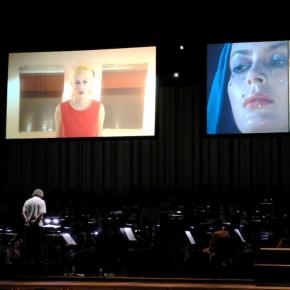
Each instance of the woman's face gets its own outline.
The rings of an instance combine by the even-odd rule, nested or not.
[[[91,92],[91,88],[93,79],[93,75],[91,71],[83,71],[80,73],[75,75],[73,80],[72,82],[74,94],[75,95],[79,97],[84,97],[88,96]]]
[[[228,93],[233,113],[237,126],[242,133],[277,132],[283,132],[288,131],[288,42],[283,41],[267,42],[236,43],[232,45],[230,60],[230,64],[231,76],[228,85]]]

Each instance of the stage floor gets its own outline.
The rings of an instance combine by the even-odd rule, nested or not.
[[[250,279],[239,280],[231,279],[222,279],[200,278],[189,279],[179,278],[146,278],[140,277],[136,278],[128,277],[113,277],[109,278],[87,277],[82,277],[77,275],[75,276],[71,276],[55,277],[51,276],[43,277],[27,277],[22,279],[16,278],[18,279],[4,279],[0,280],[0,289],[27,290],[37,289],[48,290],[87,290],[91,289],[104,290],[146,290],[150,289],[155,290],[180,290],[184,289],[205,290],[209,289],[220,290],[227,290],[231,289],[236,290],[277,290],[279,289],[290,290],[290,284],[278,284],[280,283],[271,284],[255,283],[255,281]]]

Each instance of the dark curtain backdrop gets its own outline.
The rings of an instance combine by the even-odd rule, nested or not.
[[[157,89],[157,109],[156,138],[130,138],[122,139],[116,138],[78,141],[66,140],[1,141],[2,154],[1,159],[1,194],[0,201],[12,206],[17,202],[22,203],[36,186],[44,189],[51,206],[63,206],[70,199],[81,200],[86,199],[89,204],[101,196],[107,198],[132,202],[141,198],[154,199],[172,197],[179,199],[240,199],[251,199],[263,196],[286,197],[290,191],[290,135],[267,135],[207,137],[204,131],[205,111],[203,105],[204,96],[198,89],[190,87],[169,87]],[[81,202],[79,206],[87,206]]]

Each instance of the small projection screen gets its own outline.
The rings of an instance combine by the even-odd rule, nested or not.
[[[72,138],[150,136],[155,136],[156,100],[156,46],[144,47],[94,50],[9,53],[8,68],[6,127],[6,139]]]
[[[209,44],[207,48],[207,135],[226,134],[279,133],[289,133],[289,41],[278,41],[269,41]]]

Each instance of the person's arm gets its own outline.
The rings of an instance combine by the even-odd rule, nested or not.
[[[56,137],[61,137],[61,124],[62,120],[61,111],[61,105],[59,104],[56,108],[55,113],[55,117],[54,115],[55,121],[56,133]]]
[[[28,218],[26,214],[26,210],[25,203],[22,209],[22,215],[25,221],[25,223],[28,223]]]
[[[210,236],[208,247],[204,249],[203,250],[204,253],[210,254],[214,253],[215,249],[216,245],[215,247],[216,241],[216,234],[217,236],[216,232],[214,232],[211,234],[211,238]]]
[[[105,111],[104,107],[102,103],[100,103],[98,118],[98,129],[97,136],[103,136],[103,127],[105,116]]]
[[[41,218],[42,217],[44,213],[40,212],[39,212],[37,216],[35,218],[31,220],[31,223],[38,223]]]

